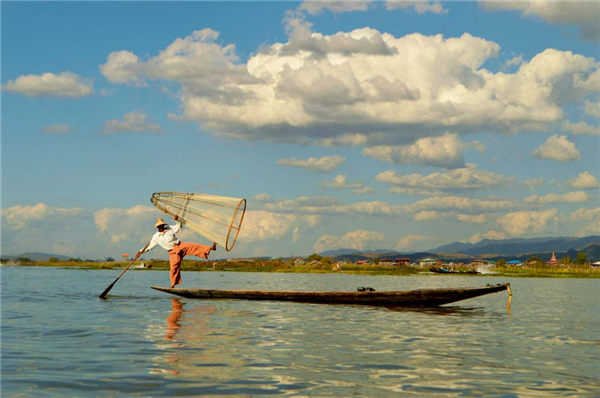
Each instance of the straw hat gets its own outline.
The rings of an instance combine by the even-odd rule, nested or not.
[[[157,218],[156,222],[154,227],[156,228],[161,225],[167,225],[167,223],[161,218]]]

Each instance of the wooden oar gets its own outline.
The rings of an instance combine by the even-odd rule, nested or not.
[[[149,246],[150,242],[148,242],[141,251],[138,252],[134,258],[128,265],[114,281],[99,295],[99,299],[100,298],[104,299],[105,297],[112,288],[116,283],[130,267],[138,258],[143,251]]]

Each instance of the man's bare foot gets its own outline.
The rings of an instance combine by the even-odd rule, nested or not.
[[[213,242],[213,244],[210,249],[214,251],[216,251],[216,242]]]

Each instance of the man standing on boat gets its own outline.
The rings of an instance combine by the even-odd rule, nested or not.
[[[153,236],[150,242],[146,248],[139,251],[138,256],[153,249],[157,244],[164,248],[169,254],[171,289],[181,282],[181,274],[180,269],[183,258],[187,255],[191,255],[207,259],[210,251],[216,251],[216,242],[212,246],[180,241],[176,234],[181,230],[182,226],[178,220],[179,218],[176,214],[174,218],[177,224],[169,226],[161,217],[156,220],[155,226],[158,230]]]

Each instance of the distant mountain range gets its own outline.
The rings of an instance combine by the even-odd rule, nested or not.
[[[340,256],[357,255],[362,255],[363,252],[359,250],[353,249],[338,249],[334,250],[328,250],[320,253],[318,254],[324,257],[336,257]]]
[[[575,250],[580,250],[591,244],[595,243],[600,244],[600,236],[596,235],[581,238],[565,237],[554,237],[523,239],[483,240],[474,244],[457,242],[442,246],[430,251],[437,253],[445,253],[449,254],[454,253],[466,254],[475,256],[492,255],[517,256],[532,253]]]
[[[34,261],[47,261],[51,258],[57,258],[61,261],[67,261],[73,257],[61,255],[47,253],[35,252],[29,252],[16,255],[10,255],[6,256],[2,255],[2,258],[8,259],[27,258]]]
[[[407,258],[411,260],[411,262],[415,262],[424,258],[431,257],[438,257],[433,253],[424,252],[410,253],[408,254],[395,251],[385,251],[383,250],[379,252],[358,252],[351,254],[345,254],[334,256],[323,256],[326,257],[331,257],[339,261],[357,262],[361,260],[386,259]]]
[[[587,259],[593,261],[600,261],[600,236],[596,235],[579,238],[571,237],[556,237],[521,239],[521,238],[498,240],[483,240],[474,244],[468,243],[456,242],[423,252],[415,253],[410,253],[387,250],[362,251],[351,249],[340,249],[326,251],[318,254],[327,257],[332,257],[338,260],[351,261],[379,258],[395,258],[400,257],[409,258],[413,261],[428,257],[452,259],[466,259],[479,257],[492,258],[517,258],[521,259],[534,256],[544,259],[549,259],[553,251],[559,258],[569,255],[574,259],[578,251],[586,253]]]

